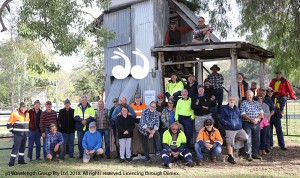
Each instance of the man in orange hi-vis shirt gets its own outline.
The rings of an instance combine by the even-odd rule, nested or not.
[[[135,145],[133,146],[132,147],[132,157],[134,157],[138,156],[139,153],[143,153],[144,151],[142,147],[142,144],[138,129],[138,127],[142,113],[142,112],[147,106],[146,104],[141,102],[141,97],[140,95],[136,95],[135,98],[135,102],[130,104],[131,108],[132,107],[136,114],[135,125],[135,127],[133,131],[133,138],[132,145]]]
[[[24,154],[27,138],[27,134],[29,130],[29,114],[26,110],[25,102],[21,102],[20,105],[19,109],[11,113],[7,125],[7,129],[11,132],[13,133],[13,146],[11,154],[9,163],[9,167],[14,167],[15,161],[17,155],[18,153],[18,164],[27,164],[24,160]]]

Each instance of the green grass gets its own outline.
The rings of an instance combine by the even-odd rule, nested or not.
[[[201,167],[188,168],[183,165],[171,170],[167,170],[163,168],[161,163],[152,163],[146,164],[141,161],[134,161],[131,163],[120,164],[117,159],[113,159],[109,160],[103,159],[97,162],[92,162],[88,164],[83,164],[81,160],[66,158],[64,163],[60,164],[57,162],[51,162],[43,160],[37,161],[35,160],[26,165],[20,165],[16,164],[14,169],[10,169],[7,165],[9,160],[10,150],[6,150],[0,151],[0,177],[57,177],[56,174],[60,177],[128,177],[128,174],[136,174],[129,177],[183,177],[187,178],[194,177],[300,177],[300,157],[299,153],[300,149],[300,139],[293,139],[296,137],[285,137],[288,149],[289,148],[288,152],[281,151],[278,147],[274,148],[271,154],[266,156],[263,161],[258,161],[248,162],[240,157],[237,159],[238,163],[237,165],[232,165],[228,163],[219,162],[215,164],[213,164],[206,162],[205,166]],[[10,139],[2,139],[0,143],[3,146],[11,146],[12,143]],[[11,171],[24,172],[31,175],[13,176]],[[166,175],[172,173],[177,175]],[[108,174],[117,174],[115,175],[106,175]],[[74,148],[77,152],[77,147]],[[25,157],[27,152],[26,150]]]

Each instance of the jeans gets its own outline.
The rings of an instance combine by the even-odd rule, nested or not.
[[[83,156],[83,152],[84,150],[82,145],[82,141],[85,133],[85,131],[79,130],[81,131],[77,131],[78,144],[79,156],[82,157]]]
[[[274,146],[273,135],[272,137],[273,131],[273,126],[275,126],[278,142],[278,143],[281,148],[285,148],[285,146],[283,134],[281,123],[281,120],[277,118],[273,115],[270,120],[270,131],[271,135],[270,140],[270,146],[272,147]]]
[[[120,159],[125,159],[125,152],[126,154],[126,158],[129,158],[127,159],[131,158],[131,150],[132,138],[121,138],[123,139],[119,139],[120,151]]]
[[[43,138],[43,155],[45,160],[47,155],[46,148],[46,139],[49,132],[50,134],[50,132],[49,128],[44,128],[45,132],[45,138]]]
[[[260,143],[259,150],[266,150],[267,148],[266,144],[267,142],[267,131],[269,130],[266,128],[270,126],[264,126],[266,127],[262,127],[264,128],[260,130],[260,135],[261,133],[260,138]]]
[[[110,129],[108,128],[104,128],[106,129],[98,129],[98,130],[103,138],[104,135],[105,147],[105,154],[106,156],[110,156],[110,139],[109,137],[110,133]]]
[[[258,155],[259,151],[260,137],[260,124],[253,124],[249,122],[245,121],[243,121],[242,126],[245,131],[246,132],[248,136],[248,140],[246,141],[245,142],[245,152],[249,155]]]
[[[145,158],[150,159],[149,150],[148,142],[150,139],[149,140],[149,136],[148,132],[146,136],[140,133],[141,138],[144,151],[145,157]],[[161,146],[161,141],[160,136],[158,131],[157,130],[153,136],[153,139],[155,143],[156,147],[156,151],[159,152],[157,151],[161,151],[162,147]]]
[[[75,133],[61,133],[63,134],[64,144],[64,151],[63,153],[64,157],[66,153],[67,143],[69,147],[69,155],[70,157],[74,157],[74,147]]]
[[[187,140],[186,145],[187,148],[189,148],[191,144],[191,142],[193,135],[193,122],[189,116],[183,116],[179,115],[179,119],[178,119],[180,124],[182,124],[184,128],[184,132]]]
[[[215,95],[217,102],[217,110],[218,114],[221,114],[222,105],[223,101],[223,88],[221,87],[222,88],[215,89]]]
[[[164,165],[167,165],[171,163],[171,160],[173,158],[172,154],[170,153],[172,152],[170,152],[165,149],[164,148],[161,152],[162,158],[162,162],[163,160]],[[180,158],[180,157],[185,159],[186,162],[192,162],[192,155],[189,150],[190,149],[186,148],[181,152],[180,152],[178,157]],[[179,151],[177,150],[171,150],[177,152]],[[170,156],[172,158],[170,159]]]
[[[52,150],[51,148],[50,153],[52,155],[52,159],[53,161],[57,154],[59,155],[59,160],[64,160],[64,146],[63,145],[59,145],[59,147],[58,151],[55,152],[53,148]]]
[[[197,141],[194,145],[195,150],[197,157],[198,160],[203,161],[203,157],[202,152],[205,153],[209,153],[210,157],[215,157],[221,153],[222,152],[222,148],[220,144],[220,146],[215,146],[209,150],[203,145],[204,146],[200,146],[200,145]]]
[[[36,131],[29,130],[28,135],[28,154],[27,156],[31,161],[32,157],[32,156],[34,144],[36,145],[36,159],[40,158],[41,142],[41,133],[39,129],[34,130]]]

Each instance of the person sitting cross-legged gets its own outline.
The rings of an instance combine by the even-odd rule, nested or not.
[[[89,125],[89,131],[87,131],[84,135],[82,142],[82,145],[84,149],[83,158],[83,163],[89,163],[90,158],[93,158],[96,162],[98,159],[98,155],[99,155],[103,154],[102,143],[102,137],[100,133],[96,130],[96,126],[95,122],[91,122]]]
[[[173,163],[171,163],[171,159],[173,159],[184,158],[186,162],[185,165],[189,167],[193,167],[196,165],[195,164],[192,160],[192,155],[189,150],[186,146],[186,137],[183,131],[180,130],[180,125],[178,122],[174,122],[169,129],[164,132],[163,137],[163,148],[165,148],[161,151],[162,159],[163,163],[166,168],[171,168],[173,167]]]
[[[197,156],[197,160],[196,165],[200,166],[203,165],[203,156],[201,152],[208,153],[210,154],[211,162],[216,162],[216,156],[220,154],[222,152],[222,148],[223,140],[219,131],[219,130],[213,127],[213,121],[212,119],[208,119],[204,121],[204,126],[200,131],[196,140],[196,142],[194,146],[195,147],[195,151]]]

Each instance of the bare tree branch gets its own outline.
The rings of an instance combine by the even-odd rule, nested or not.
[[[10,11],[9,5],[8,4],[13,0],[8,0],[4,1],[5,2],[1,5],[0,10],[0,23],[2,27],[2,28],[1,32],[3,32],[7,30],[7,28],[4,23],[2,17],[3,12],[5,7]]]

